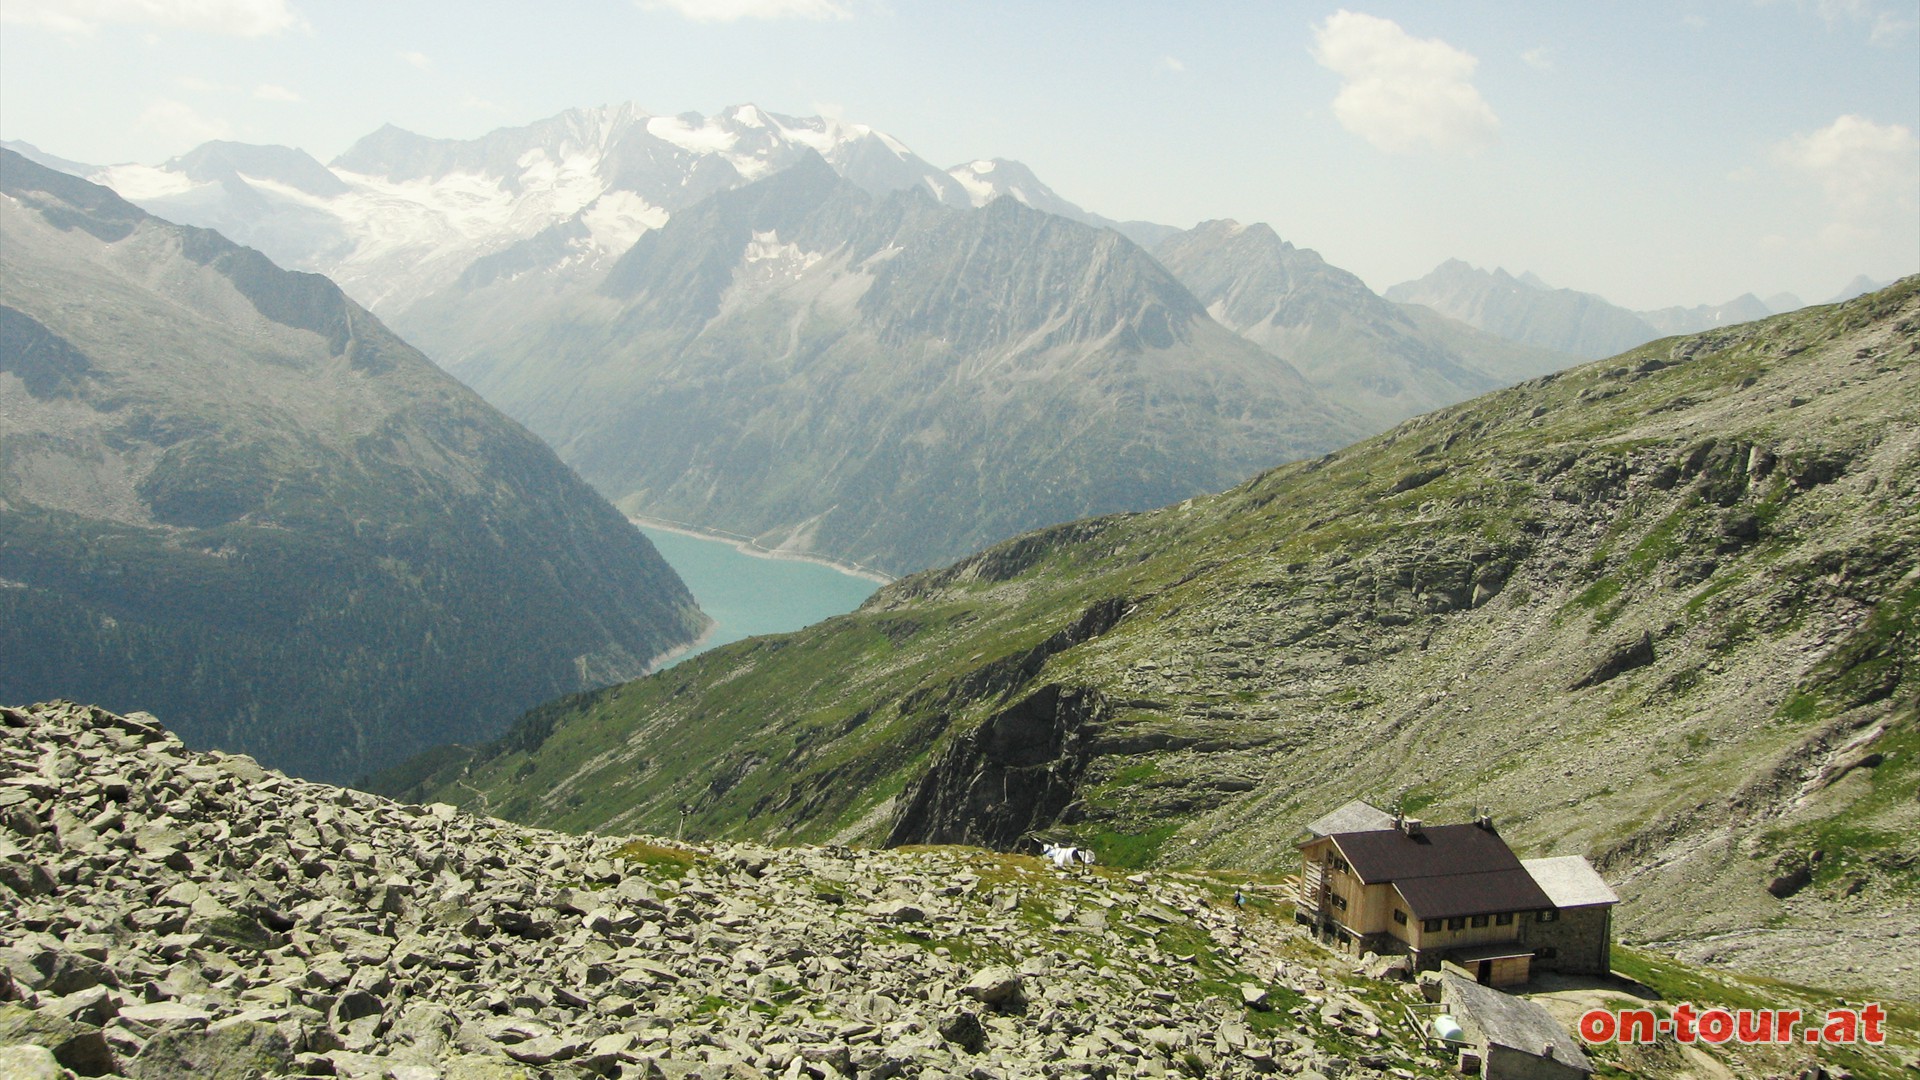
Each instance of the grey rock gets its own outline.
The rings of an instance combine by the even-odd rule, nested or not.
[[[940,1037],[970,1053],[978,1053],[986,1049],[987,1033],[978,1016],[970,1011],[961,1010],[942,1017],[938,1023]]]
[[[170,1000],[136,1004],[123,1006],[118,1013],[118,1019],[134,1025],[151,1029],[172,1025],[204,1026],[212,1020],[212,1014],[206,1009]]]
[[[889,922],[904,923],[918,923],[926,920],[926,912],[917,905],[903,901],[888,901],[870,905],[867,909],[868,913]]]
[[[505,1051],[507,1055],[517,1061],[529,1064],[544,1065],[578,1056],[584,1048],[581,1040],[553,1035],[542,1036],[507,1046]]]
[[[152,1037],[124,1070],[131,1080],[253,1080],[286,1072],[294,1058],[287,1040],[273,1025],[239,1020],[201,1030],[183,1026],[167,1026]]]
[[[1647,666],[1654,662],[1655,657],[1651,633],[1643,631],[1639,638],[1631,642],[1615,645],[1595,663],[1589,672],[1568,686],[1568,690],[1578,690],[1609,681],[1628,671]]]
[[[106,1075],[115,1071],[115,1058],[100,1028],[16,1005],[0,1006],[0,1045],[28,1043],[48,1049],[62,1066],[84,1076]]]
[[[960,991],[964,995],[991,1007],[998,1008],[1012,1005],[1022,999],[1023,979],[1019,973],[1006,966],[997,965],[983,969],[972,976]]]
[[[65,1074],[62,1066],[51,1050],[39,1045],[21,1044],[0,1047],[0,1075],[11,1080],[61,1080]]]

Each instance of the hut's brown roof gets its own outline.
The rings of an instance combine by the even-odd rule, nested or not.
[[[1443,918],[1552,908],[1554,904],[1494,829],[1476,824],[1427,827],[1412,835],[1396,829],[1334,834],[1332,841],[1364,884],[1393,883],[1418,919]]]

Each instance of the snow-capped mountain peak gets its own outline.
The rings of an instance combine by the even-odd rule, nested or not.
[[[751,183],[816,154],[841,176],[875,195],[919,187],[944,206],[978,207],[1006,194],[1031,207],[1097,225],[1116,225],[1063,200],[1019,162],[987,158],[943,172],[887,133],[833,116],[790,117],[743,102],[711,114],[654,115],[631,101],[568,110],[522,126],[503,128],[472,139],[437,139],[385,124],[324,165],[296,148],[212,142],[159,166],[120,165],[87,173],[152,213],[183,223],[213,228],[263,251],[283,266],[326,273],[362,303],[392,318],[441,290],[533,272],[570,274],[608,265],[645,233],[714,193]]]
[[[474,139],[435,139],[386,124],[325,165],[293,148],[212,142],[160,166],[124,165],[90,171],[90,176],[161,216],[222,231],[289,266],[327,273],[363,303],[390,315],[455,282],[479,261],[530,243],[541,247],[541,266],[601,266],[672,215],[708,196],[779,171],[814,153],[847,178],[877,194],[925,183],[942,202],[967,206],[966,196],[951,179],[884,132],[835,118],[782,116],[746,102],[712,114],[655,115],[631,102],[572,109],[524,126],[500,129]]]

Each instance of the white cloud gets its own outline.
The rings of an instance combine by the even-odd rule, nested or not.
[[[431,59],[421,51],[401,51],[396,54],[398,58],[419,70],[426,71],[431,69],[432,65]]]
[[[1877,46],[1891,47],[1905,42],[1912,38],[1915,30],[1920,27],[1920,21],[1887,12],[1881,12],[1876,15],[1869,36],[1870,42]]]
[[[1531,49],[1523,53],[1521,58],[1526,64],[1540,71],[1550,71],[1554,69],[1554,63],[1549,49],[1543,46]]]
[[[1833,218],[1821,235],[1829,242],[1840,245],[1882,234],[1920,212],[1920,140],[1911,129],[1899,124],[1880,124],[1856,115],[1844,115],[1820,130],[1788,139],[1774,147],[1774,158],[1780,164],[1820,185]]]
[[[692,20],[707,22],[729,22],[747,18],[760,19],[795,18],[818,19],[846,19],[852,16],[851,8],[839,0],[637,0],[643,9],[672,11]]]
[[[1496,140],[1500,121],[1471,82],[1478,59],[1438,39],[1415,39],[1392,20],[1341,10],[1315,28],[1314,59],[1342,77],[1342,85],[1333,103],[1334,114],[1344,127],[1389,153],[1407,153],[1429,148],[1441,151],[1472,151]]]
[[[8,0],[0,9],[0,21],[40,26],[68,33],[91,33],[106,25],[153,25],[246,37],[276,34],[304,24],[285,0]]]
[[[1914,8],[1910,0],[1895,0],[1891,3],[1881,0],[1793,0],[1794,6],[1803,11],[1810,11],[1821,19],[1831,31],[1845,24],[1866,24],[1869,44],[1881,47],[1891,47],[1910,43],[1920,23],[1914,16]],[[1773,0],[1761,0],[1764,4]]]
[[[304,97],[297,92],[281,85],[264,83],[257,86],[253,92],[253,97],[257,100],[296,103],[305,101]]]
[[[220,119],[206,117],[184,103],[169,99],[160,99],[151,103],[140,117],[141,124],[171,142],[195,146],[211,140],[232,138],[234,132],[230,124]]]
[[[1156,72],[1168,74],[1179,74],[1186,72],[1186,65],[1177,58],[1170,55],[1165,55],[1156,64]]]

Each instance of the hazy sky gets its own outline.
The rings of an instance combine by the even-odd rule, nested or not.
[[[1211,217],[1263,222],[1383,289],[1452,257],[1539,275],[1638,308],[1723,301],[1745,291],[1824,300],[1859,272],[1884,280],[1920,270],[1920,6],[1916,0],[1667,0],[1663,2],[1335,4],[1117,0],[551,0],[547,4],[404,0],[0,0],[0,134],[86,163],[159,162],[210,138],[297,145],[325,162],[386,121],[430,136],[467,137],[581,106],[632,100],[651,113],[710,112],[746,101],[789,116],[829,112],[883,129],[940,167],[987,156],[1020,159],[1065,197],[1105,215],[1188,226]]]

